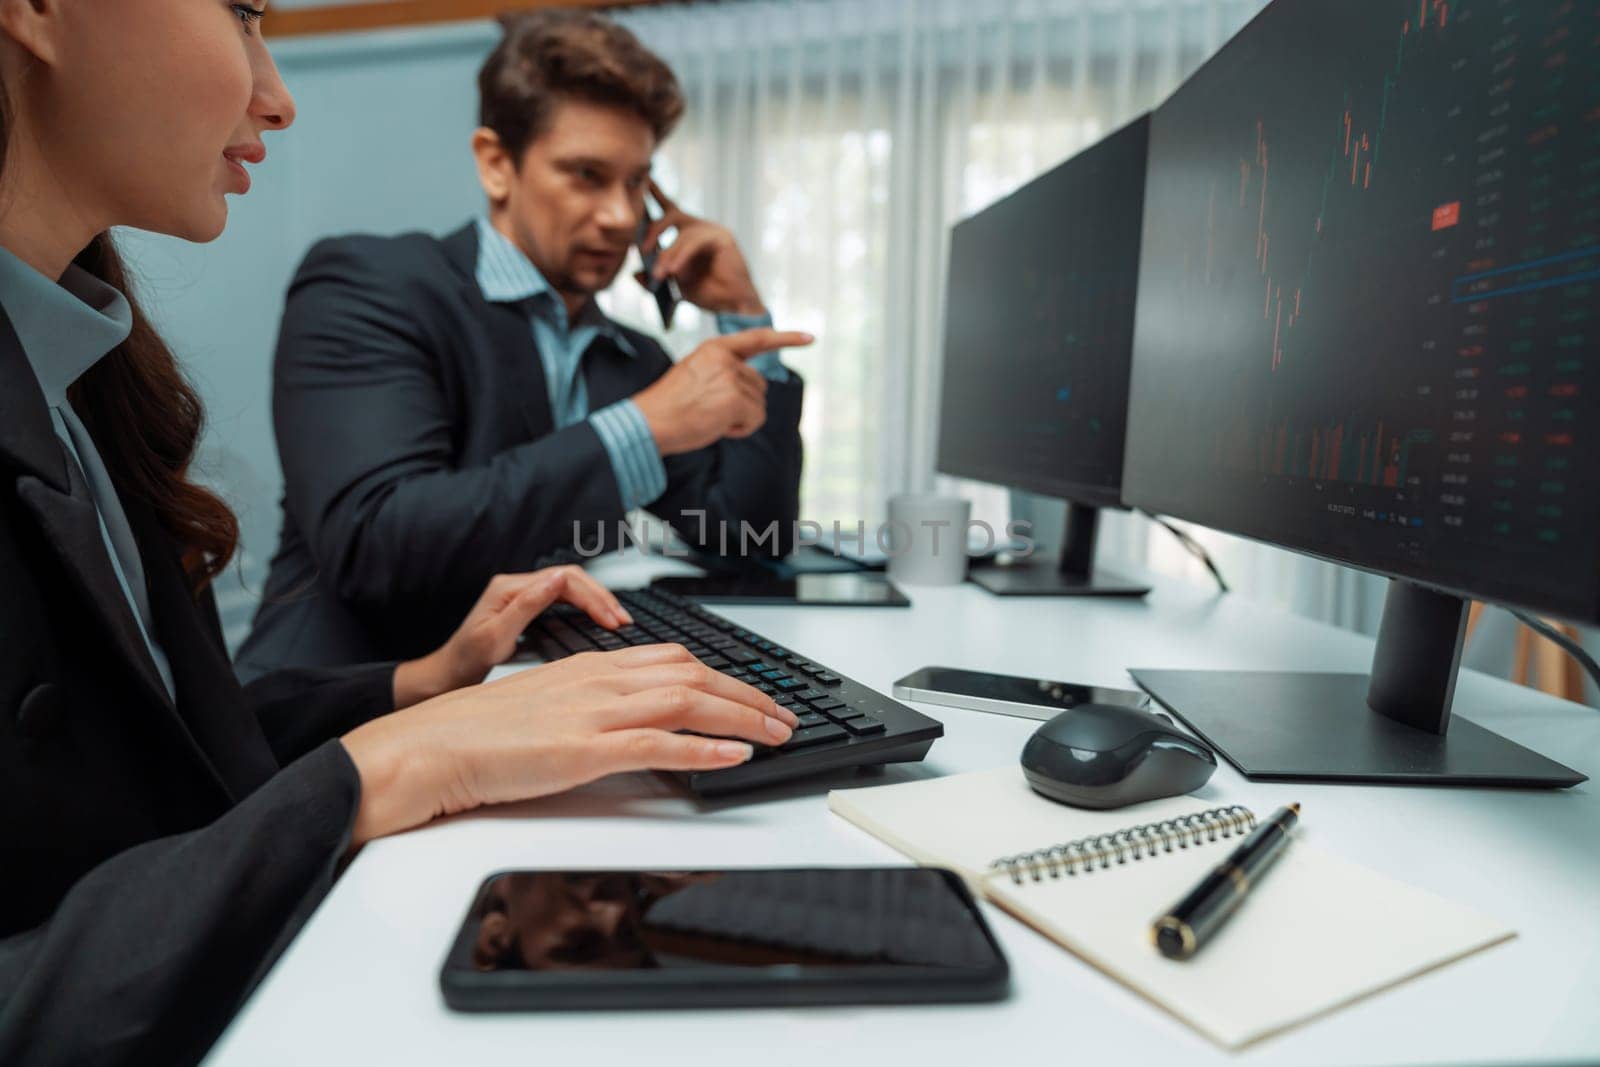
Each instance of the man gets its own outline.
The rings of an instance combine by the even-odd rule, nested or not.
[[[798,510],[802,384],[773,350],[811,342],[807,335],[775,333],[738,244],[727,229],[681,211],[650,179],[651,157],[683,113],[683,97],[673,73],[629,32],[599,15],[544,11],[505,18],[505,35],[480,72],[480,123],[472,144],[489,214],[441,240],[424,234],[332,238],[312,248],[289,289],[274,371],[274,421],[285,480],[282,533],[253,630],[238,658],[245,679],[272,669],[409,657],[441,643],[495,573],[527,570],[576,545],[591,552],[598,527],[615,547],[617,524],[634,507],[648,507],[691,542],[715,549],[725,522],[733,545],[742,524],[780,532],[760,550],[788,552]],[[675,278],[686,300],[716,314],[722,334],[675,365],[657,342],[605,318],[593,298],[614,282],[634,241],[653,252],[669,228],[677,231],[654,265],[657,278]],[[646,191],[659,202],[664,214],[644,230]]]

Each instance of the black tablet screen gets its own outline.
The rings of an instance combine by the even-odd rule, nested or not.
[[[982,922],[952,876],[936,869],[805,869],[680,872],[510,872],[493,877],[483,886],[468,916],[452,964],[478,971],[617,971],[795,967],[804,968],[904,967],[969,970],[993,967],[998,954]]]

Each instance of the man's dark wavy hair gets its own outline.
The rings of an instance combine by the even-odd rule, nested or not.
[[[626,109],[648,123],[659,143],[667,138],[683,115],[685,103],[680,84],[670,68],[625,28],[603,16],[588,12],[540,10],[501,16],[504,35],[479,72],[479,124],[494,131],[513,158],[520,162],[528,146],[548,129],[559,103],[574,100]]]

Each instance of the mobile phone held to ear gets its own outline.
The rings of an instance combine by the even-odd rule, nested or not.
[[[645,212],[636,236],[636,245],[640,250],[645,287],[654,295],[661,317],[664,329],[670,330],[677,306],[681,301],[681,293],[675,279],[669,278],[658,281],[653,276],[653,271],[660,254],[660,242],[654,250],[647,253],[643,246],[648,229],[660,216],[655,214],[647,200],[645,204]]]

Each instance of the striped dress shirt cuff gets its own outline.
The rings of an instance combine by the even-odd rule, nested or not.
[[[628,511],[645,506],[658,499],[667,489],[667,473],[647,421],[632,399],[625,399],[594,412],[588,417],[608,455],[619,488],[623,510]]]
[[[719,333],[724,335],[750,329],[773,327],[773,318],[769,312],[758,315],[748,315],[726,312],[717,314],[716,319]],[[772,382],[787,382],[790,378],[790,371],[781,361],[781,349],[762,353],[747,360],[746,363]]]

